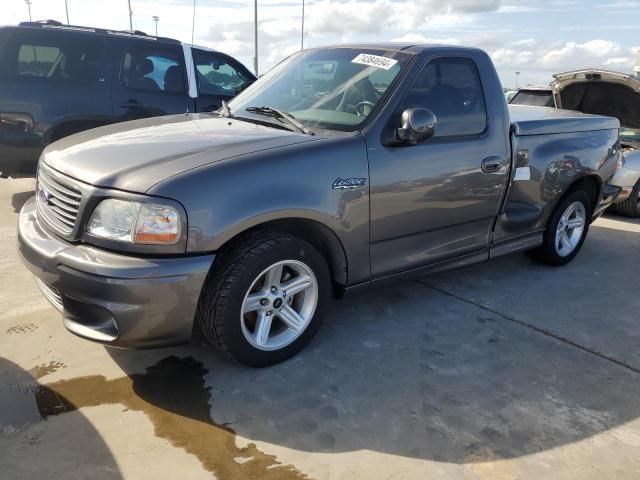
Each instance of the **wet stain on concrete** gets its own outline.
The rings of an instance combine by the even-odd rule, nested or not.
[[[38,325],[31,323],[27,324],[23,324],[17,325],[11,327],[6,330],[6,334],[18,334],[29,333],[34,331],[38,329]]]
[[[236,446],[234,431],[228,427],[215,424],[210,417],[210,388],[205,386],[204,377],[207,372],[202,363],[190,358],[169,357],[148,368],[145,374],[136,374],[108,381],[104,376],[90,376],[61,381],[42,386],[35,392],[37,405],[42,418],[73,411],[79,408],[109,404],[122,404],[128,409],[145,413],[153,423],[156,435],[167,440],[176,447],[181,448],[197,457],[206,469],[221,479],[256,478],[271,480],[303,479],[308,477],[290,465],[282,465],[276,458],[261,451],[253,444],[240,448]]]
[[[33,378],[38,379],[55,372],[58,370],[66,367],[67,366],[63,363],[55,361],[50,361],[50,362],[37,365],[28,371],[32,376]]]

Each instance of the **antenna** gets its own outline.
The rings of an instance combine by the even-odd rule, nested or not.
[[[254,55],[254,71],[257,78],[259,76],[258,71],[258,5],[257,0],[254,0],[254,47],[255,51]]]
[[[304,50],[304,40],[305,32],[304,28],[305,18],[305,0],[302,0],[302,11],[301,32],[301,50]]]
[[[29,19],[30,23],[32,21],[31,10],[31,0],[25,0],[26,5],[27,3],[28,9]]]
[[[193,11],[192,28],[192,32],[191,43],[193,46],[194,42],[194,33],[195,27],[196,7],[196,0],[194,0],[193,3]]]
[[[131,7],[131,0],[128,0],[129,16],[130,28],[130,32],[132,33],[134,32],[132,23],[132,19],[133,13]]]

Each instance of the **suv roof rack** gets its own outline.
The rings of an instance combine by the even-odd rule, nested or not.
[[[18,27],[31,27],[69,30],[76,31],[91,32],[109,35],[127,36],[132,37],[150,40],[159,40],[163,42],[180,44],[181,42],[178,40],[166,37],[160,37],[150,36],[140,30],[128,31],[130,30],[116,30],[74,25],[68,25],[56,20],[48,19],[47,20],[19,22]]]

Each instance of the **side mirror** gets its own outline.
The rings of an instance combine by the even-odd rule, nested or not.
[[[437,119],[434,113],[430,110],[423,108],[409,108],[402,113],[401,122],[401,127],[396,130],[396,136],[399,143],[409,145],[415,145],[426,140],[434,135],[437,123]]]

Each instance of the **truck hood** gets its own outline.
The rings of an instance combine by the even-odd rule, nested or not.
[[[551,85],[556,97],[559,108],[579,111],[585,113],[617,117],[623,127],[635,129],[640,128],[640,79],[631,75],[603,70],[581,70],[554,75]]]
[[[43,153],[42,161],[51,167],[76,179],[97,186],[143,193],[159,182],[182,172],[208,164],[254,152],[317,140],[315,137],[234,119],[223,118],[206,114],[184,114],[151,118],[115,124],[90,130],[64,138],[48,146]]]

